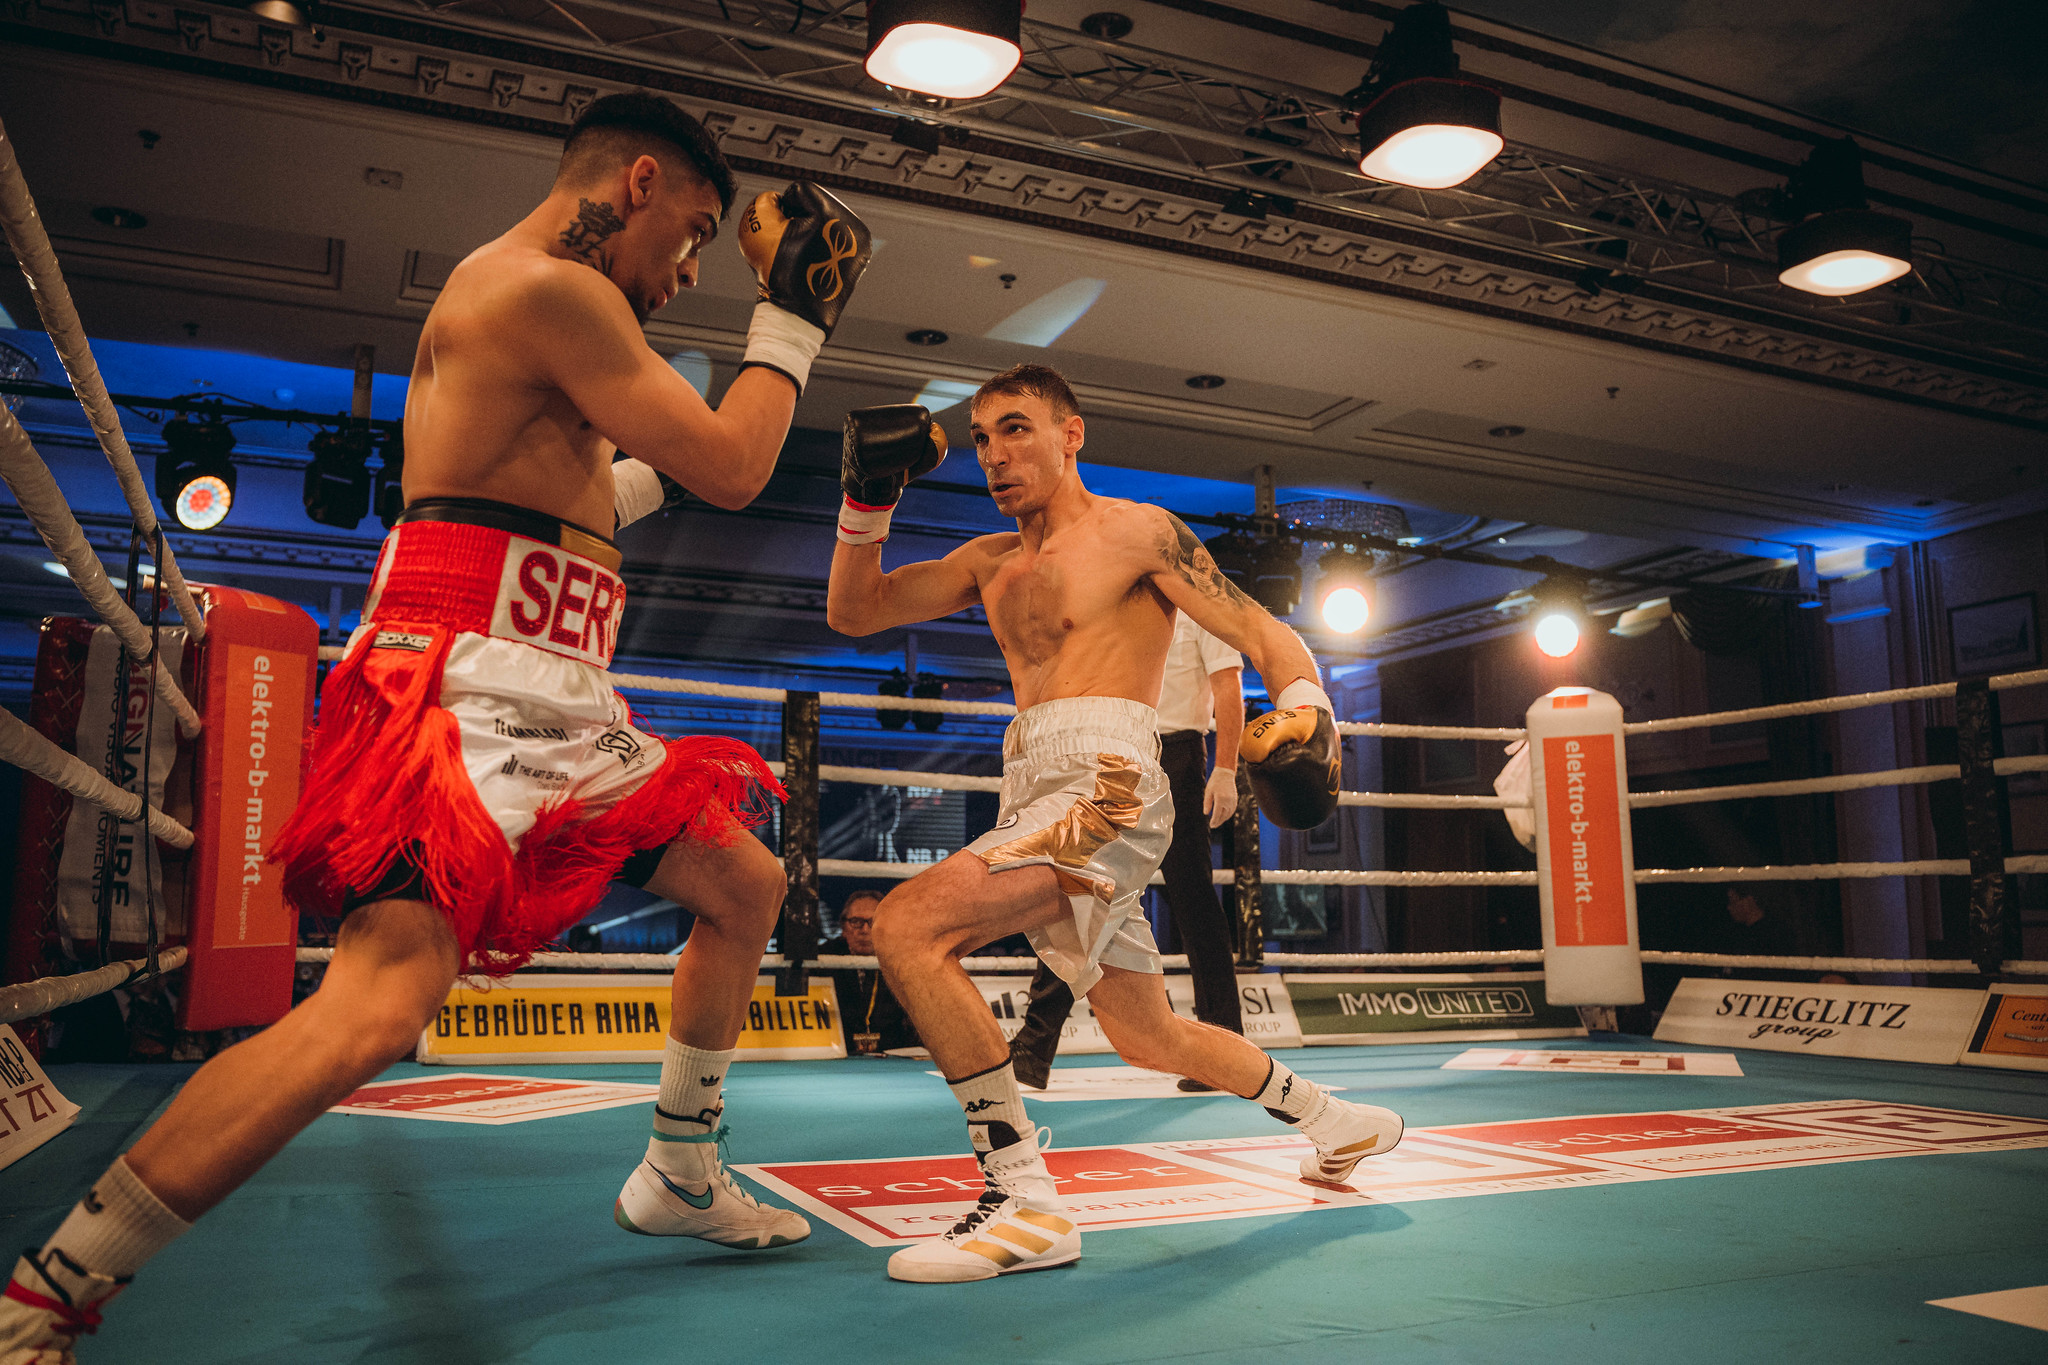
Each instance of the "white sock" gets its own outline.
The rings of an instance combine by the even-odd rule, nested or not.
[[[57,1229],[43,1250],[59,1249],[68,1259],[97,1274],[119,1278],[132,1276],[142,1265],[192,1226],[164,1205],[134,1173],[124,1158],[117,1158]]]
[[[677,1178],[702,1179],[709,1163],[706,1153],[716,1154],[715,1136],[723,1106],[722,1085],[737,1049],[713,1051],[692,1047],[669,1036],[665,1040],[660,1086],[646,1158],[655,1168]]]
[[[1027,1116],[1011,1063],[1006,1059],[1002,1064],[958,1080],[948,1080],[948,1085],[967,1117],[971,1140],[978,1157],[1036,1137],[1036,1129]]]
[[[1314,1136],[1311,1127],[1328,1109],[1329,1093],[1313,1082],[1299,1076],[1269,1057],[1269,1074],[1263,1087],[1250,1098],[1267,1109],[1271,1115]]]

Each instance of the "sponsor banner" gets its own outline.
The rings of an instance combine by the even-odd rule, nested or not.
[[[659,975],[521,973],[498,981],[459,977],[434,1023],[424,1030],[415,1056],[421,1063],[491,1065],[557,1062],[596,1063],[660,1062],[670,1021],[671,977]],[[804,1060],[845,1057],[834,984],[828,976],[812,974],[806,997],[776,997],[773,976],[759,976],[737,1046],[740,1060]]]
[[[182,888],[173,883],[174,899],[166,897],[161,858],[146,855],[140,821],[123,820],[85,801],[73,801],[59,856],[57,908],[66,931],[75,937],[94,938],[98,931],[99,890],[103,872],[109,884],[112,939],[124,942],[143,942],[149,934],[144,898],[154,898],[161,933],[185,933],[187,926]],[[105,774],[125,792],[141,791],[145,735],[151,738],[148,760],[151,809],[163,809],[167,778],[177,757],[177,725],[166,711],[149,726],[152,692],[149,667],[131,665],[119,718],[119,752],[110,771],[109,757],[115,741],[117,668],[123,652],[110,628],[96,627],[88,646],[73,752],[96,773]],[[169,628],[161,633],[159,667],[180,678],[185,632]]]
[[[1419,975],[1387,974],[1342,974],[1287,975],[1284,979],[1303,1042],[1309,1045],[1444,1041],[1462,1038],[1478,1041],[1585,1036],[1576,1009],[1547,1003],[1541,971],[1507,973]]]
[[[1729,1053],[1693,1053],[1594,1051],[1553,1051],[1470,1049],[1443,1063],[1443,1069],[1536,1071],[1557,1074],[1704,1075],[1743,1076],[1737,1057]]]
[[[1312,1145],[1292,1130],[1266,1137],[1170,1141],[1048,1151],[1045,1158],[1062,1197],[1084,1231],[1097,1231],[1506,1193],[1518,1193],[1907,1156],[2048,1146],[2048,1121],[1858,1100],[1848,1100],[1546,1119],[1409,1130],[1398,1149],[1360,1164],[1348,1190],[1302,1183],[1297,1168]],[[889,1247],[941,1234],[972,1207],[983,1186],[972,1157],[957,1155],[832,1162],[752,1164],[735,1167],[805,1211],[871,1246]]]
[[[1675,992],[1655,1032],[1656,1040],[1838,1056],[1943,1064],[1955,1064],[1977,1021],[1986,996],[1984,990],[1745,981],[1720,978],[1687,978]]]
[[[1128,1066],[1057,1068],[1052,1071],[1048,1086],[1042,1090],[1024,1089],[1024,1099],[1035,1101],[1073,1101],[1143,1099],[1213,1099],[1223,1092],[1182,1091],[1178,1087],[1179,1076]],[[1324,1086],[1327,1090],[1342,1091],[1342,1086]],[[933,1071],[927,1074],[942,1076],[941,1072]]]
[[[379,1082],[358,1089],[328,1112],[434,1120],[494,1126],[652,1102],[660,1090],[657,1084],[589,1082],[487,1074],[459,1073]]]
[[[1614,736],[1608,733],[1541,738],[1549,847],[1547,865],[1557,947],[1629,946],[1629,903],[1632,886],[1622,851],[1621,789]],[[1553,706],[1587,702],[1585,696],[1553,698]]]
[[[0,1024],[0,1169],[11,1164],[66,1130],[81,1110],[58,1091],[9,1025]]]
[[[2048,1072],[2048,983],[2006,983],[1989,986],[1979,1019],[1959,1060],[1966,1065]]]
[[[1304,1044],[1285,979],[1276,974],[1244,974],[1237,977],[1244,1035],[1262,1048],[1296,1048]],[[1030,976],[987,976],[972,977],[1008,1040],[1022,1029],[1029,1002]],[[1115,1052],[1085,999],[1077,1001],[1062,1030],[1057,1055],[1109,1054]],[[1171,972],[1165,977],[1170,1005],[1181,1017],[1195,1018],[1192,977]]]
[[[1029,1004],[1031,976],[974,976],[973,980],[1002,1030],[1006,1041],[1016,1036],[1023,1026]],[[1114,1051],[1085,999],[1076,1002],[1063,1026],[1057,1051],[1059,1055],[1110,1053]]]
[[[1285,979],[1277,973],[1248,973],[1236,976],[1244,1036],[1263,1049],[1298,1048],[1304,1044]],[[1182,1017],[1195,1018],[1193,978],[1189,975],[1169,973],[1166,978],[1170,1004]]]
[[[306,726],[305,709],[312,695],[307,671],[316,665],[312,655],[229,643],[226,653],[225,682],[215,734],[222,746],[220,777],[211,835],[219,849],[220,887],[211,923],[214,948],[287,947],[296,941],[297,916],[284,898],[280,868],[268,861],[277,836],[298,800]]]

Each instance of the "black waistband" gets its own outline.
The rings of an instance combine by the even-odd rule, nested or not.
[[[1160,739],[1162,744],[1180,744],[1195,743],[1200,744],[1206,741],[1207,731],[1189,729],[1161,732]]]
[[[482,526],[505,531],[578,552],[577,537],[596,541],[616,554],[616,547],[609,537],[600,535],[574,523],[531,509],[484,499],[442,497],[420,499],[407,505],[393,524],[420,521],[447,522]]]

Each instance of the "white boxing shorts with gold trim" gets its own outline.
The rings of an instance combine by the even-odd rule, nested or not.
[[[1142,908],[1141,895],[1168,850],[1174,815],[1168,780],[1159,765],[1156,712],[1150,705],[1118,698],[1075,698],[1043,702],[1020,713],[1006,730],[998,824],[966,847],[994,872],[1040,865],[1051,866],[1071,908],[1071,918],[1028,933],[1034,950],[1081,997],[1100,979],[1103,965],[1156,974],[1162,971],[1158,947]]]

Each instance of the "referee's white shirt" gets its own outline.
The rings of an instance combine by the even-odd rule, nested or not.
[[[1215,672],[1244,666],[1241,655],[1193,622],[1185,611],[1177,612],[1175,631],[1169,650],[1157,713],[1160,733],[1187,730],[1207,732],[1214,728],[1213,699],[1209,678]]]

